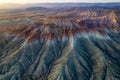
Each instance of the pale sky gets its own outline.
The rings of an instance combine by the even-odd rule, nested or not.
[[[88,2],[92,3],[95,3],[99,2],[103,3],[112,2],[120,2],[120,0],[0,0],[0,3],[48,3],[61,2],[83,2],[87,3],[85,2],[90,3]]]

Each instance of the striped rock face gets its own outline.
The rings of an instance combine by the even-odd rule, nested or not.
[[[30,25],[14,29],[12,28],[2,29],[1,27],[0,31],[4,32],[4,34],[0,39],[2,39],[3,39],[4,43],[0,40],[0,74],[0,80],[120,80],[120,37],[119,28],[116,17],[114,12],[109,12],[108,14],[104,15],[99,15],[95,12],[86,14],[84,13],[77,12],[73,13],[69,13],[69,16],[65,15],[59,16],[62,14],[58,15],[55,15],[43,18],[40,18],[37,22]],[[84,16],[82,15],[86,16],[88,17],[82,17]]]

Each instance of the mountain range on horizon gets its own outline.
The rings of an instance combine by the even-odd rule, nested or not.
[[[71,3],[67,2],[69,3],[28,3],[24,4],[14,3],[1,3],[0,5],[0,9],[18,9],[32,7],[39,7],[37,6],[49,8],[64,7],[83,7],[96,6],[105,7],[109,7],[113,6],[111,7],[116,6],[120,6],[120,5],[119,1],[117,4],[117,2],[109,3]]]

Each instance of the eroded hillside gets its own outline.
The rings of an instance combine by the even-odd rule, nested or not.
[[[76,10],[72,11],[68,11],[57,13],[57,14],[35,19],[36,21],[33,22],[28,25],[22,26],[15,28],[5,27],[7,28],[0,28],[0,30],[2,33],[0,38],[7,40],[4,44],[0,45],[0,80],[120,80],[120,43],[119,22],[115,12],[113,10],[105,11],[94,11],[86,10],[82,11],[76,9]],[[0,42],[1,43],[3,43],[2,40]]]

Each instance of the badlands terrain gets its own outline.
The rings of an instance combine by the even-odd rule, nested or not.
[[[44,7],[39,6],[29,7],[7,10],[1,10],[0,14],[0,80],[120,80],[120,9],[118,4],[106,4],[108,5],[102,4],[83,4],[82,6],[78,6],[81,4],[64,4],[62,3],[58,5],[54,4],[49,4],[49,9],[44,3]],[[57,6],[62,5],[59,7]]]

